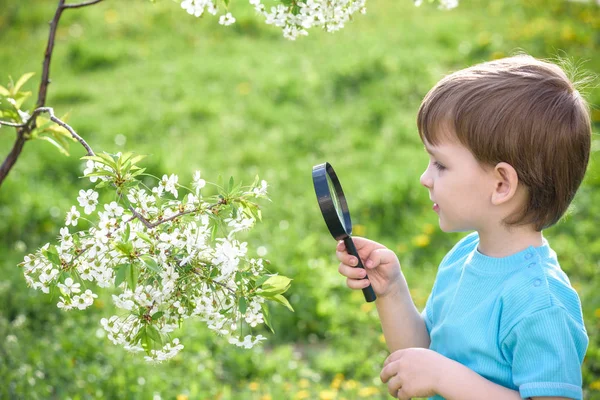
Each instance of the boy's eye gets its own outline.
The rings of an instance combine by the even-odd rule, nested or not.
[[[434,167],[438,169],[440,171],[441,171],[446,169],[446,167],[436,161],[433,162]]]

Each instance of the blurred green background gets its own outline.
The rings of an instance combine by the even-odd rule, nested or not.
[[[59,27],[47,103],[60,115],[70,112],[70,123],[96,151],[130,151],[152,155],[145,162],[151,174],[176,173],[184,183],[197,168],[209,182],[230,175],[249,184],[257,173],[269,182],[272,203],[264,202],[263,221],[246,239],[255,247],[265,246],[272,270],[295,279],[287,295],[297,312],[272,306],[275,335],[268,334],[266,345],[252,350],[237,349],[188,320],[179,336],[186,347],[175,360],[154,367],[108,342],[98,321],[114,311],[107,293],[86,313],[59,311],[55,299],[27,288],[17,263],[44,243],[54,240],[79,189],[91,186],[81,178],[83,149],[73,145],[71,158],[62,156],[47,142],[30,142],[0,190],[0,398],[5,399],[331,399],[389,398],[378,374],[387,353],[374,305],[364,303],[361,292],[351,292],[337,272],[334,247],[317,207],[310,174],[313,165],[329,160],[336,168],[349,200],[357,235],[365,235],[397,250],[417,307],[423,307],[432,285],[438,262],[462,235],[441,233],[426,193],[417,180],[428,162],[416,130],[415,117],[422,97],[446,73],[476,63],[523,51],[542,58],[570,57],[580,69],[600,72],[600,7],[595,2],[462,0],[459,8],[446,13],[431,6],[414,7],[411,1],[368,0],[366,15],[359,15],[341,31],[334,34],[315,31],[293,43],[282,38],[279,29],[265,25],[246,2],[232,2],[231,9],[238,21],[230,28],[219,26],[216,17],[193,18],[172,1],[106,1],[88,8],[66,11]],[[600,234],[600,191],[599,138],[596,134],[589,172],[566,218],[545,233],[582,300],[587,329],[591,339],[583,371],[586,399],[600,398]],[[0,0],[0,84],[33,70],[37,74],[26,86],[36,94],[48,29],[57,1],[39,0]],[[14,130],[3,127],[0,131],[0,155],[3,160],[14,140]],[[600,90],[592,87],[586,93],[591,104],[600,104]],[[600,127],[600,110],[592,110],[595,133]]]

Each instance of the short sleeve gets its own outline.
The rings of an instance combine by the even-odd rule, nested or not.
[[[421,315],[425,323],[428,334],[431,334],[432,324],[432,310],[431,312],[432,306],[431,304],[432,300],[432,296],[433,292],[432,292],[429,297],[426,303],[425,307],[421,313]]]
[[[588,343],[588,339],[584,326],[579,322],[571,317],[565,309],[557,306],[552,306],[534,313],[522,319],[511,329],[502,342],[502,349],[505,356],[512,366],[513,380],[514,385],[518,387],[522,399],[537,396],[550,396],[565,397],[573,399],[582,399],[582,384],[581,367]]]

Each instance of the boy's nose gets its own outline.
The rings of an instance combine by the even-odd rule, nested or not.
[[[423,186],[427,188],[431,188],[432,186],[433,181],[432,180],[429,176],[428,174],[429,168],[428,169],[424,171],[420,178],[420,182]]]

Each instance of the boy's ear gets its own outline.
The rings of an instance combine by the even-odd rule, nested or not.
[[[493,172],[495,181],[495,185],[491,200],[493,205],[501,205],[511,200],[516,194],[519,182],[518,175],[515,169],[509,164],[505,162],[499,162],[494,168]]]

